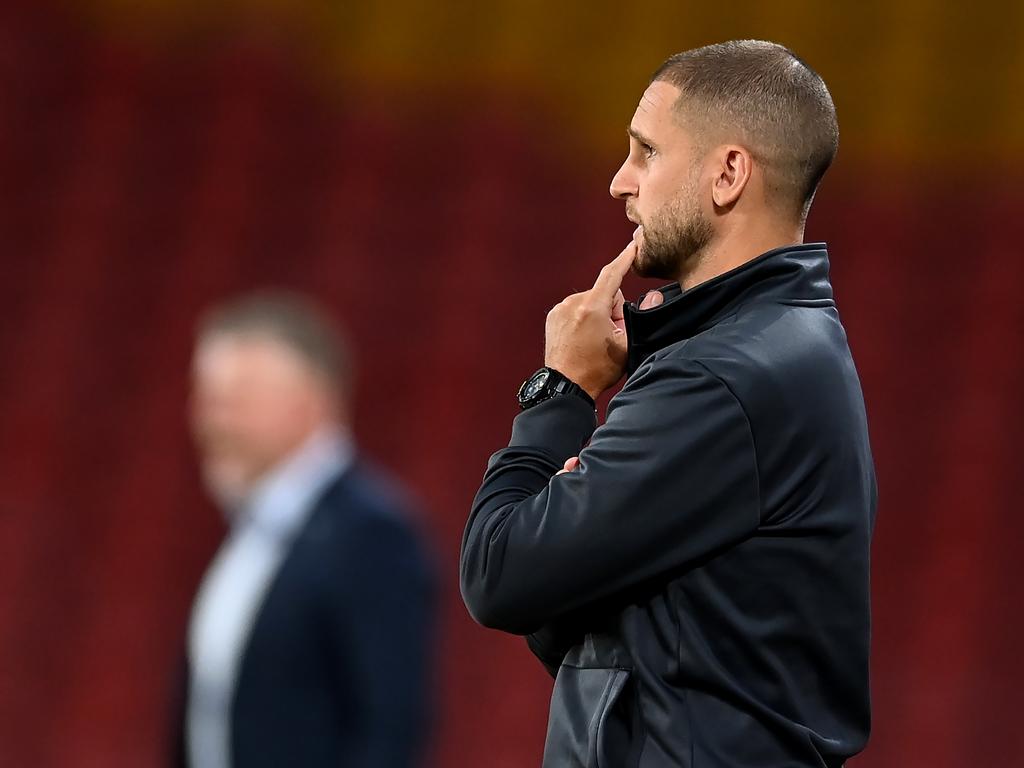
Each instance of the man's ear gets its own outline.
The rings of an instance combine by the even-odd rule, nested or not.
[[[716,208],[730,208],[737,202],[750,179],[752,171],[752,158],[750,152],[745,148],[734,145],[727,145],[719,148],[717,155],[718,163],[712,187],[712,199]]]

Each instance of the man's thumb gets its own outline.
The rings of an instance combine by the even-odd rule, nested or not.
[[[664,303],[664,295],[659,290],[652,290],[645,295],[641,301],[639,307],[640,310],[646,310],[660,305]]]

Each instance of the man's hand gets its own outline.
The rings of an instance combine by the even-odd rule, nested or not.
[[[546,324],[545,365],[558,371],[580,386],[595,400],[622,377],[625,369],[627,350],[623,310],[624,299],[620,287],[636,256],[637,247],[634,240],[611,262],[602,269],[592,289],[569,296],[548,313]]]
[[[568,458],[563,466],[563,469],[557,472],[555,476],[575,471],[579,464],[579,460],[578,456]]]

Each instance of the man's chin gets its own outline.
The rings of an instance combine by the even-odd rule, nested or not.
[[[203,484],[208,494],[215,504],[230,518],[243,506],[251,490],[251,485],[245,472],[238,467],[216,466],[204,466],[202,473]]]
[[[648,254],[641,250],[638,254],[633,263],[633,272],[639,277],[648,279],[669,280],[675,279],[675,270],[664,263],[656,259],[651,259]]]

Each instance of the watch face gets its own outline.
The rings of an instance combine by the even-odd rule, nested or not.
[[[549,376],[549,372],[543,369],[533,376],[523,389],[522,400],[527,401],[531,400],[535,397],[542,391],[548,380]]]

